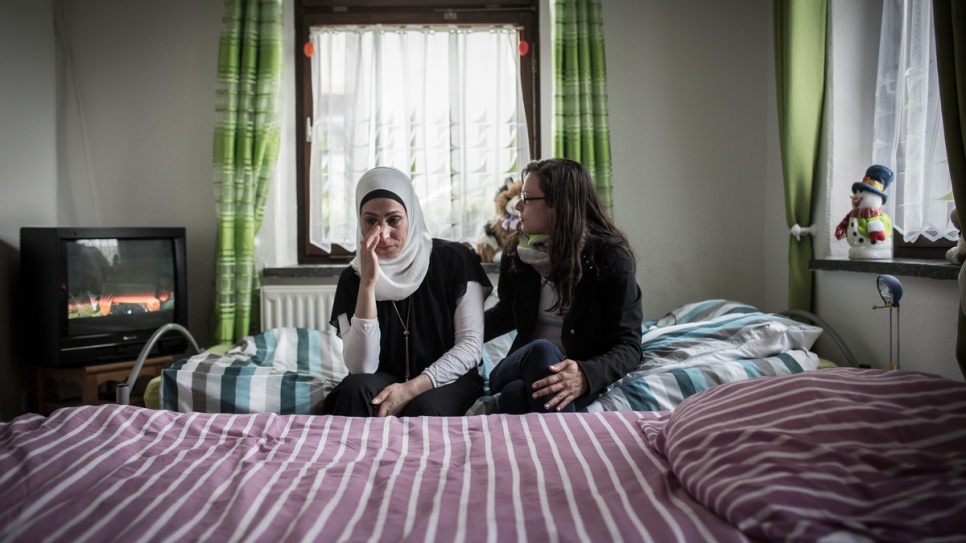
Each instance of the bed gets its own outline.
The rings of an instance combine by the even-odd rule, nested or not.
[[[648,411],[671,410],[689,396],[718,384],[760,377],[788,375],[832,365],[809,350],[824,328],[792,319],[783,314],[767,313],[744,303],[720,299],[684,304],[661,318],[643,323],[640,366],[615,383],[585,410],[592,411]],[[318,414],[325,396],[346,375],[341,342],[332,329],[321,330],[276,328],[242,339],[235,347],[181,359],[150,384],[145,395],[148,406],[184,412]],[[490,371],[507,352],[514,337],[510,333],[486,342],[479,370],[486,385]],[[485,395],[467,412],[471,415],[493,413],[497,399]],[[852,354],[844,347],[847,358]]]
[[[115,405],[64,408],[46,417],[28,413],[0,427],[0,541],[703,541],[963,541],[966,534],[966,384],[916,372],[833,368],[728,382],[689,396],[671,411],[607,411],[548,415],[365,419],[306,415],[185,413]]]

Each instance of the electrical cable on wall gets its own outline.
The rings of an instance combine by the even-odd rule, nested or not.
[[[93,181],[92,168],[86,126],[81,99],[73,66],[67,22],[65,13],[66,9],[64,0],[57,0],[55,6],[58,16],[55,20],[59,21],[60,25],[55,25],[64,56],[66,81],[72,91],[71,95],[77,111],[78,123],[80,135],[80,144],[84,167],[86,193],[89,199],[89,207],[93,215],[92,219],[78,220],[77,223],[86,223],[91,226],[100,226],[100,219],[101,215]],[[74,214],[77,219],[81,219],[76,210]],[[80,183],[72,183],[72,187],[80,185]],[[73,179],[68,175],[67,180]]]

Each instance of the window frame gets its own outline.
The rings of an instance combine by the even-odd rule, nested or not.
[[[914,242],[905,242],[902,235],[894,232],[893,236],[894,240],[893,254],[893,258],[919,259],[929,259],[946,260],[946,252],[951,248],[956,246],[959,241],[942,238],[935,241],[931,241],[921,236]]]
[[[529,44],[528,54],[521,56],[520,68],[526,117],[529,125],[530,156],[540,156],[539,27],[538,0],[453,0],[418,0],[411,5],[400,6],[387,0],[296,0],[295,19],[296,146],[297,218],[298,264],[334,264],[347,262],[356,254],[337,245],[327,253],[309,242],[309,211],[306,203],[309,193],[309,162],[311,158],[311,143],[306,140],[307,120],[312,117],[312,92],[310,59],[302,51],[308,41],[312,26],[367,25],[434,25],[511,24],[522,28],[524,38]]]

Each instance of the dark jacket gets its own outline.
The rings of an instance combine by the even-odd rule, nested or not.
[[[572,306],[564,317],[561,339],[568,358],[575,360],[584,372],[589,384],[588,394],[596,394],[639,365],[641,358],[642,295],[635,277],[635,263],[629,254],[610,245],[595,250],[589,242],[582,255],[583,276],[578,284]],[[535,329],[541,289],[541,276],[532,267],[515,258],[506,257],[502,259],[498,288],[499,302],[485,313],[485,341],[516,329],[517,335],[510,349],[510,353],[534,340],[533,334]],[[511,271],[511,259],[516,261]]]

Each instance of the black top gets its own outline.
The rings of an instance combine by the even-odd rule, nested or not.
[[[588,379],[589,394],[596,394],[640,364],[643,311],[641,291],[635,279],[635,263],[630,254],[606,240],[589,239],[582,254],[582,278],[578,284],[572,306],[564,316],[561,338],[567,357],[576,361]],[[535,269],[517,258],[506,258],[502,259],[498,286],[499,302],[485,313],[484,342],[514,329],[518,332],[509,352],[533,341],[539,306],[542,278]]]
[[[492,287],[477,255],[464,244],[434,239],[428,270],[422,282],[415,292],[404,300],[390,301],[376,301],[377,317],[381,334],[379,371],[391,373],[401,381],[404,379],[406,350],[403,325],[408,315],[410,371],[410,378],[417,376],[455,345],[454,317],[458,300],[465,294],[468,281],[477,281],[484,289],[484,298]],[[356,306],[360,279],[354,268],[348,267],[341,273],[336,291],[330,323],[338,329],[338,316],[345,313],[351,320]]]

